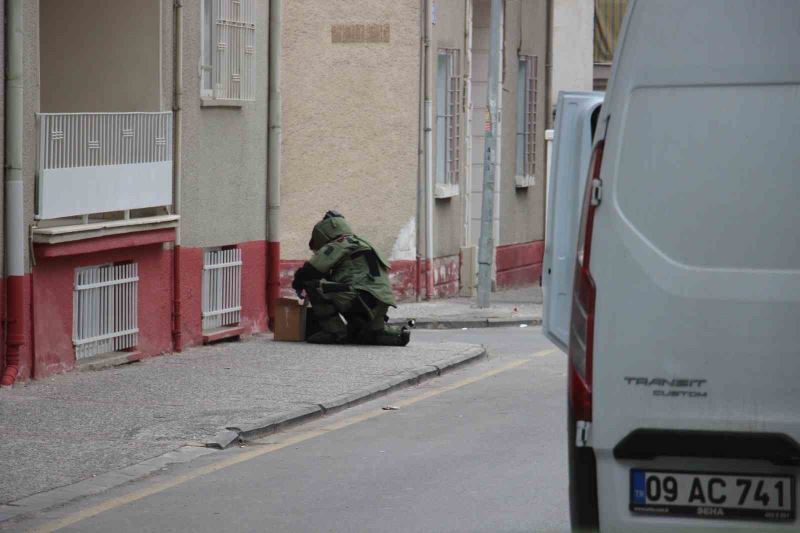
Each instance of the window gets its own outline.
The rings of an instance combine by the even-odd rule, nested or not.
[[[441,197],[454,195],[446,192],[449,185],[451,190],[458,184],[460,175],[460,154],[461,120],[460,106],[461,100],[461,86],[459,56],[459,50],[441,50],[438,55],[437,68],[437,85],[436,89],[437,113],[436,131],[437,133],[436,168],[437,196]]]
[[[102,265],[76,269],[73,296],[73,341],[76,359],[80,360],[100,354],[125,350],[136,346],[138,342],[138,267],[135,262],[116,265]]]
[[[535,180],[536,162],[536,146],[538,83],[538,56],[522,56],[519,59],[517,95],[516,183],[518,187],[532,186]]]
[[[253,101],[255,97],[256,82],[255,77],[256,60],[255,55],[255,0],[202,0],[202,46],[200,70],[201,96],[207,99],[242,101]]]

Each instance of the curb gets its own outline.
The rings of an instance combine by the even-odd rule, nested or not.
[[[454,318],[450,319],[420,318],[415,319],[415,329],[432,329],[436,330],[451,329],[499,327],[517,327],[522,325],[531,326],[538,326],[542,324],[542,318],[531,316],[521,316],[517,318]],[[403,319],[395,318],[388,321],[389,325],[397,325],[401,326],[407,324],[410,319]]]
[[[205,442],[184,446],[176,450],[118,470],[114,470],[73,484],[31,495],[7,504],[0,504],[0,529],[6,529],[11,520],[66,504],[75,500],[96,495],[107,490],[141,479],[174,464],[181,464],[242,442],[271,434],[277,431],[328,415],[387,394],[393,391],[439,376],[456,368],[489,357],[485,345],[472,347],[456,355],[416,369],[405,372],[381,383],[307,407],[269,417],[258,421],[240,425],[232,425]]]
[[[461,353],[441,361],[405,372],[386,381],[304,408],[279,414],[246,424],[230,426],[205,443],[208,448],[224,449],[234,443],[259,438],[302,423],[326,416],[385,395],[395,390],[415,385],[469,363],[489,357],[485,346],[479,345],[468,349]]]
[[[70,502],[79,499],[93,496],[105,491],[145,477],[163,469],[170,465],[185,463],[202,456],[215,453],[212,449],[188,445],[167,453],[144,461],[125,468],[104,473],[75,483],[25,497],[8,504],[0,504],[0,529],[8,527],[6,523],[12,519],[47,510]]]

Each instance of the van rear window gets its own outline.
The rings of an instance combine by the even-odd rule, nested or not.
[[[650,244],[675,261],[691,266],[714,268],[800,270],[800,207],[800,85],[770,85],[663,87],[638,88],[632,91],[623,121],[614,189],[616,204],[623,215]]]

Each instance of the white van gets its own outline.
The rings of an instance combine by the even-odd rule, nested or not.
[[[796,0],[630,0],[609,84],[596,124],[591,164],[585,182],[576,193],[550,196],[544,273],[546,334],[569,351],[570,496],[573,528],[609,532],[800,531],[797,513],[800,443],[800,3]],[[557,171],[562,159],[554,153],[551,188],[572,187],[569,174]],[[572,267],[557,252],[571,247],[577,251]],[[580,214],[577,236],[561,223]],[[570,317],[560,308],[565,298],[572,302]],[[564,286],[563,277],[575,277],[571,285]],[[561,152],[557,130],[555,152]]]

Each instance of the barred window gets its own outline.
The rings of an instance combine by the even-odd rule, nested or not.
[[[460,175],[460,153],[461,121],[460,105],[461,99],[461,79],[460,74],[459,51],[447,49],[439,51],[437,65],[437,117],[436,181],[440,184],[458,184]]]
[[[134,263],[123,263],[116,265],[110,264],[79,268],[75,270],[75,278],[73,294],[73,341],[76,359],[79,360],[105,353],[125,350],[135,347],[138,342],[138,265]]]
[[[241,250],[237,248],[215,248],[204,251],[202,290],[202,322],[203,332],[226,326],[232,326],[240,323],[241,305],[241,289],[242,257]]]
[[[537,103],[538,95],[538,57],[521,55],[519,59],[517,94],[517,123],[516,156],[516,175],[523,178],[535,178],[536,164]]]
[[[255,52],[256,48],[255,31],[256,11],[255,0],[203,0],[202,11],[202,47],[200,71],[201,77],[201,97],[225,100],[251,101],[255,99],[256,80],[255,75],[256,63]]]

